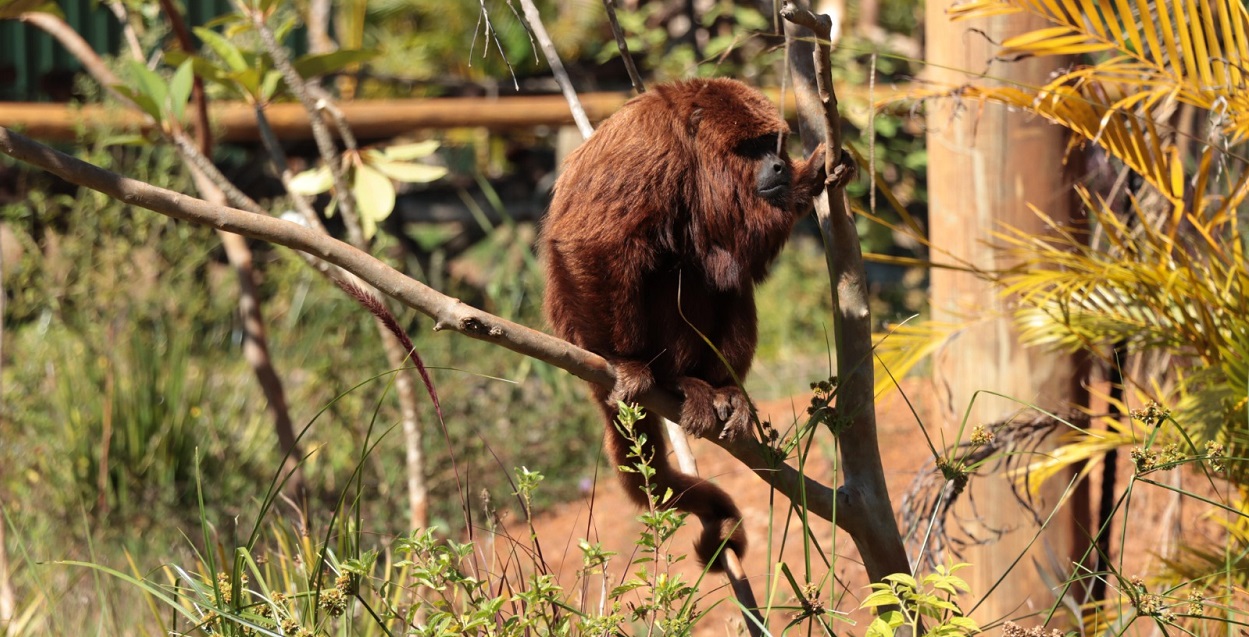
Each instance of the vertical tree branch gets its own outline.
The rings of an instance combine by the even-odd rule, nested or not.
[[[329,53],[337,49],[337,45],[329,34],[329,28],[333,5],[332,0],[310,0],[305,21],[308,37],[309,52],[315,54]]]
[[[265,49],[273,60],[274,66],[281,74],[288,87],[308,113],[309,122],[318,151],[331,173],[339,209],[343,216],[350,243],[357,246],[364,244],[354,196],[345,179],[345,172],[337,148],[328,128],[321,116],[321,108],[308,89],[307,84],[295,69],[285,48],[280,45],[266,22],[264,12],[250,11],[250,16]]]
[[[255,276],[253,253],[243,237],[232,233],[217,231],[228,261],[235,270],[239,287],[238,307],[244,335],[243,346],[244,357],[253,370],[264,395],[285,460],[282,473],[292,476],[286,483],[289,492],[299,500],[306,496],[306,484],[300,465],[303,455],[297,440],[282,381],[274,366],[268,345],[267,332]],[[233,191],[235,199],[248,200],[210,162],[213,141],[208,121],[208,104],[202,78],[197,74],[193,79],[192,100],[195,108],[197,145],[193,147],[184,137],[179,145],[185,155],[196,159],[190,163],[196,188],[211,202],[223,204],[227,201],[227,193]],[[190,55],[196,53],[194,43],[180,13],[171,0],[160,0],[163,11],[183,51]]]
[[[346,215],[345,203],[355,210],[354,195],[345,185],[342,169],[328,127],[319,115],[322,110],[330,116],[349,151],[357,150],[356,140],[345,118],[332,102],[332,98],[318,86],[308,83],[296,72],[285,51],[277,42],[260,13],[252,14],[254,26],[260,31],[264,45],[291,91],[297,95],[307,111],[322,159],[330,166],[350,243],[363,252],[371,252],[370,242],[364,238],[358,215]],[[423,448],[423,431],[420,423],[416,384],[407,365],[411,354],[388,328],[379,322],[375,323],[389,367],[398,371],[395,383],[395,395],[400,407],[400,414],[405,444],[405,460],[410,528],[417,529],[428,526],[428,493]],[[312,227],[325,231],[305,198],[289,190],[290,176],[284,156],[259,107],[257,113],[266,147],[278,168],[288,192]],[[358,286],[370,294],[378,294],[369,284],[361,282]],[[333,278],[339,278],[336,273],[322,271]],[[379,295],[384,306],[389,306],[384,296]]]
[[[836,408],[840,418],[848,423],[839,439],[844,482],[838,490],[838,523],[849,532],[874,582],[892,573],[909,573],[910,568],[893,513],[878,447],[874,400],[874,378],[870,308],[858,235],[843,187],[830,187],[826,193],[827,206],[817,206],[817,215],[826,246],[826,258],[835,283],[832,289],[838,377]],[[830,61],[831,22],[827,16],[818,16],[788,1],[780,12],[786,20],[814,32],[817,47],[814,52],[809,39],[792,39],[791,56],[807,56],[811,65],[793,63],[795,82],[799,89],[799,104],[809,109],[801,113],[807,125],[801,130],[805,138],[811,134],[811,121],[822,123],[830,185],[841,157],[841,132],[836,96],[833,90]],[[812,74],[815,81],[815,95],[801,96],[803,90],[810,91]],[[813,140],[803,139],[810,146]]]

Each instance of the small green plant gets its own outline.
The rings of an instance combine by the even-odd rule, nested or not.
[[[639,517],[645,528],[636,542],[642,553],[634,562],[637,567],[631,578],[612,590],[611,596],[616,597],[634,590],[645,591],[642,601],[633,607],[632,618],[658,627],[666,634],[688,634],[695,618],[695,608],[692,602],[697,582],[692,585],[672,571],[672,566],[687,557],[671,553],[666,549],[673,536],[685,523],[687,515],[665,505],[675,496],[669,488],[660,494],[653,480],[656,471],[652,465],[653,458],[648,455],[646,434],[636,431],[635,426],[645,413],[639,406],[620,403],[616,425],[630,444],[628,456],[634,461],[634,465],[617,467],[621,471],[639,473],[643,481],[642,488],[647,497],[647,508]]]
[[[927,575],[918,581],[908,574],[899,573],[886,576],[883,582],[871,584],[872,593],[860,603],[860,608],[886,608],[868,627],[865,637],[893,637],[901,627],[909,627],[911,635],[924,635],[928,637],[952,637],[975,634],[980,631],[978,624],[965,615],[955,600],[959,595],[971,591],[966,582],[953,573],[970,565],[964,562],[949,566],[937,565],[935,573]]]

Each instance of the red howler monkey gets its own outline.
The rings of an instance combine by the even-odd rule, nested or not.
[[[745,378],[757,344],[757,325],[753,291],[826,180],[822,146],[807,161],[790,161],[782,144],[789,127],[766,96],[740,82],[724,79],[700,79],[659,86],[629,102],[565,161],[540,237],[546,261],[545,311],[557,335],[610,361],[618,376],[614,389],[591,387],[606,420],[606,445],[616,465],[628,465],[628,444],[616,428],[617,400],[629,401],[656,384],[684,395],[679,424],[695,436],[710,436],[723,421],[722,437],[736,438],[749,435],[750,404],[733,379]],[[713,558],[724,544],[742,555],[746,542],[739,511],[728,494],[713,484],[679,472],[668,460],[658,419],[652,416],[637,423],[652,449],[656,485],[675,494],[673,506],[700,517],[704,529],[695,549],[700,559],[715,569]],[[645,506],[639,474],[621,472],[628,495]],[[724,362],[700,336],[704,335],[724,357]]]

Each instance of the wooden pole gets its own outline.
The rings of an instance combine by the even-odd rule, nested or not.
[[[1064,172],[1065,131],[1038,118],[997,106],[946,100],[928,103],[929,194],[931,238],[935,251],[948,251],[949,256],[934,255],[940,262],[960,259],[987,270],[1008,268],[1014,263],[995,247],[995,233],[1010,227],[1043,234],[1045,229],[1027,204],[1034,205],[1061,223],[1071,221],[1075,210],[1071,186]],[[1061,415],[1082,399],[1080,363],[1072,357],[1022,348],[1010,321],[1011,302],[979,277],[960,272],[933,270],[931,290],[933,319],[961,322],[967,326],[935,357],[934,379],[951,397],[945,408],[945,440],[952,441],[970,404],[971,410],[963,441],[975,425],[1003,421],[1031,404]],[[968,523],[972,534],[982,537],[1003,536],[962,556],[975,567],[968,580],[975,594],[984,595],[997,586],[975,614],[982,623],[1049,609],[1055,599],[1050,587],[1071,575],[1073,542],[1070,504],[1051,519],[1048,528],[1028,551],[1038,528],[1031,513],[1018,504],[1005,477],[982,473],[972,480],[958,514]],[[1034,86],[1044,84],[1064,60],[1056,58],[1034,58],[1011,62],[992,60],[998,44],[1009,37],[1049,25],[1025,14],[951,23],[945,12],[954,0],[930,0],[926,7],[927,79],[944,86],[1005,81]],[[1041,520],[1054,508],[1064,485],[1057,485],[1038,500]],[[1015,398],[1017,402],[975,392],[985,389]],[[1039,572],[1054,567],[1062,571],[1050,579]],[[998,580],[1013,563],[1014,568],[999,585]],[[1035,625],[1039,620],[1030,617],[1024,625]]]

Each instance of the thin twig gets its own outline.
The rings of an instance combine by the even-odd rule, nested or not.
[[[422,437],[415,380],[405,369],[411,356],[416,354],[402,344],[395,333],[379,322],[377,328],[388,364],[392,369],[401,370],[395,377],[395,396],[399,403],[405,448],[407,491],[409,502],[409,525],[413,528],[422,528],[428,524],[428,504]],[[325,233],[325,228],[309,202],[304,196],[292,191],[290,185],[293,178],[284,154],[259,105],[256,109],[257,120],[265,146],[278,170],[284,187],[309,227]],[[348,152],[358,151],[357,141],[344,115],[327,92],[316,83],[305,82],[288,62],[284,71],[279,67],[290,86],[298,86],[298,91],[309,100],[314,99],[317,107],[329,115]],[[353,288],[364,288],[367,294],[373,295],[373,288],[350,274],[333,271],[320,260],[303,255],[310,265],[346,290],[345,282]],[[368,253],[371,243],[363,235],[358,216],[346,214],[344,209],[344,221],[349,239],[356,248]],[[320,149],[324,138],[333,147],[324,123],[318,116],[317,110],[307,110]],[[341,177],[341,168],[336,157],[326,156],[323,151],[322,157]],[[354,202],[354,194],[342,188],[339,192],[340,207],[345,197]],[[276,41],[271,36],[266,39],[266,47],[276,47]],[[302,100],[307,109],[308,100]],[[293,83],[287,72],[295,78]],[[273,55],[277,66],[277,55]]]
[[[856,512],[838,511],[837,524],[848,531],[862,557],[869,576],[876,582],[889,574],[911,572],[892,509],[878,446],[874,399],[874,379],[870,306],[858,235],[843,185],[834,179],[842,158],[840,119],[832,83],[830,42],[831,20],[787,1],[780,13],[788,22],[804,27],[815,34],[815,51],[787,27],[793,55],[809,51],[807,60],[792,60],[805,135],[810,133],[816,118],[822,119],[826,165],[830,180],[824,200],[826,205],[817,206],[817,217],[825,242],[829,272],[834,281],[831,291],[834,305],[833,321],[839,381],[836,408],[841,420],[848,422],[846,434],[839,437],[844,483],[838,490],[838,503],[849,500],[858,504]],[[811,100],[811,79],[807,74],[814,75],[816,100]],[[814,139],[803,139],[811,147]]]
[[[531,0],[520,0],[523,9],[526,22],[542,49],[554,76],[571,108],[574,120],[583,137],[587,139],[593,134],[594,130],[582,106],[565,68],[542,22],[541,17],[536,7]]]
[[[630,54],[626,38],[618,21],[615,9],[615,0],[603,0],[609,23],[617,44],[618,49],[635,91],[639,95],[645,92],[645,87],[635,63]]]
[[[360,229],[355,198],[345,179],[345,173],[337,148],[328,128],[321,116],[322,104],[311,95],[307,84],[295,69],[285,48],[278,44],[261,11],[251,11],[251,18],[265,49],[273,60],[274,68],[280,72],[288,87],[308,113],[310,125],[318,151],[331,173],[339,209],[344,218],[349,240],[354,245],[363,245],[364,240]]]

